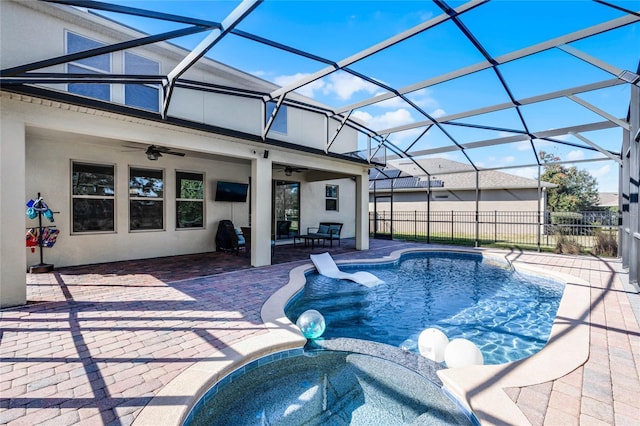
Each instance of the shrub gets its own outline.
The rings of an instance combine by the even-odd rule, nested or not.
[[[599,231],[596,235],[596,242],[592,250],[593,254],[600,256],[616,257],[618,249],[617,240],[616,236],[610,233]]]
[[[571,225],[582,224],[583,220],[583,214],[576,212],[551,212],[550,217],[551,223],[554,225]]]
[[[558,239],[556,244],[556,248],[555,252],[558,254],[578,254],[582,251],[579,243],[572,239],[571,239],[564,235],[561,235]]]

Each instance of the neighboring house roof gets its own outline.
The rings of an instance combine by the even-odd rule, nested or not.
[[[384,179],[375,180],[375,186],[376,190],[386,190],[390,189],[392,184],[394,189],[410,189],[427,188],[429,183],[425,180],[421,181],[419,177],[406,176],[393,179]],[[374,182],[370,180],[370,190],[373,190],[374,186]]]
[[[441,158],[415,160],[421,166],[419,167],[412,161],[405,161],[393,162],[394,168],[388,168],[381,171],[371,170],[369,188],[373,192],[373,181],[376,180],[376,191],[390,189],[392,180],[387,177],[395,177],[393,186],[394,190],[421,190],[430,186],[434,191],[443,190],[476,190],[476,172],[470,165]],[[479,173],[479,189],[525,189],[538,188],[538,180],[493,170],[484,170]],[[539,185],[543,188],[554,188],[555,184],[541,181]],[[425,175],[420,167],[428,172],[429,176]],[[427,182],[431,178],[431,185]]]
[[[600,201],[598,205],[604,207],[617,207],[619,204],[619,195],[618,193],[610,192],[600,192],[598,195]]]

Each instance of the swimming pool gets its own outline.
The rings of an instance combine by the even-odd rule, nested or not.
[[[404,254],[396,261],[379,264],[353,265],[339,265],[343,271],[365,270],[374,273],[385,282],[375,287],[366,287],[350,281],[331,279],[309,271],[306,276],[307,282],[302,291],[286,306],[285,313],[293,323],[306,309],[316,309],[324,315],[327,326],[323,338],[348,337],[370,340],[417,351],[417,338],[422,330],[432,327],[440,329],[451,339],[460,337],[470,340],[481,349],[486,364],[499,364],[528,357],[537,352],[546,344],[565,286],[558,281],[517,272],[504,263],[472,253],[440,252],[412,252]]]
[[[548,342],[542,350],[529,357],[508,364],[482,365],[448,369],[441,365],[435,366],[438,385],[468,412],[472,412],[481,421],[493,422],[498,421],[504,424],[527,424],[528,420],[504,390],[548,382],[568,374],[585,363],[589,356],[590,325],[584,316],[591,304],[591,284],[578,277],[557,272],[550,268],[541,269],[537,264],[544,264],[539,255],[518,254],[499,250],[471,250],[474,255],[480,253],[488,259],[495,259],[504,266],[506,257],[515,256],[514,268],[523,273],[551,277],[564,285],[564,292],[557,314],[560,319],[554,322]],[[135,422],[141,424],[182,424],[190,415],[192,409],[208,398],[215,398],[215,390],[218,386],[244,373],[250,364],[259,364],[288,350],[299,351],[308,341],[285,315],[285,308],[303,289],[313,265],[309,262],[295,267],[289,271],[289,281],[270,296],[261,307],[261,320],[267,331],[214,351],[210,358],[195,363],[164,387],[140,413]],[[427,247],[418,249],[408,248],[394,251],[384,257],[338,262],[342,270],[352,264],[367,265],[365,269],[380,274],[372,265],[396,262],[401,258],[416,252],[442,251],[463,252],[460,248]],[[382,345],[391,349],[384,349],[384,354],[394,351],[415,359],[419,363],[436,364],[430,360],[394,346]],[[345,338],[314,341],[330,350],[350,351],[348,348],[335,347],[335,343]],[[405,365],[409,369],[417,371],[412,365]],[[186,395],[177,399],[174,395]]]

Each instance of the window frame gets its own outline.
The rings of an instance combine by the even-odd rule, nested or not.
[[[185,230],[201,230],[206,229],[206,172],[179,170],[175,169],[175,229],[180,231]],[[178,206],[180,202],[200,202],[202,205],[201,211],[202,215],[202,226],[180,226],[179,215],[179,208]],[[202,199],[192,198],[181,198],[180,188],[179,187],[181,179],[178,174],[193,175],[200,175],[202,179]]]
[[[334,211],[339,212],[339,185],[335,184],[325,184],[325,211]],[[331,190],[335,189],[335,196],[330,195],[330,188]],[[330,208],[330,202],[335,202],[335,208]]]
[[[113,96],[113,88],[111,84],[107,83],[66,83],[66,91],[77,96],[82,96],[109,102],[112,102]],[[109,69],[105,70],[88,65],[79,61],[72,61],[65,64],[65,72],[70,73],[69,68],[70,66],[80,68],[90,73],[103,74],[109,74],[113,72],[113,55],[110,53],[106,53],[102,55],[107,55],[109,60]],[[101,97],[91,96],[73,91],[70,87],[73,85],[85,85],[91,87],[95,85],[104,85],[108,87],[108,98],[105,99]],[[69,51],[69,36],[70,34],[77,37],[88,40],[94,43],[99,47],[105,46],[108,44],[69,30],[65,30],[64,44],[65,54],[78,53]]]
[[[164,168],[155,168],[130,165],[129,168],[127,188],[128,186],[128,216],[129,224],[128,229],[130,233],[166,231],[166,174]],[[135,202],[141,202],[143,201],[149,201],[160,202],[162,211],[160,216],[161,220],[161,227],[151,228],[146,227],[133,229],[132,226],[134,221],[132,219],[132,204]],[[132,195],[132,190],[136,189],[131,187],[132,171],[134,170],[140,170],[158,173],[159,172],[162,178],[162,197],[157,197]]]
[[[287,106],[283,103],[280,107],[269,130],[284,135],[288,135],[288,110]],[[268,101],[264,103],[265,107],[265,116],[264,124],[265,128],[269,120],[273,111],[276,107],[277,103],[273,101]]]
[[[112,234],[117,232],[117,168],[115,163],[103,163],[91,161],[78,160],[70,159],[70,225],[71,235],[104,234]],[[84,200],[112,200],[113,207],[112,210],[112,217],[113,229],[107,230],[75,230],[75,200]],[[104,167],[110,167],[112,170],[113,186],[112,190],[113,194],[109,195],[74,194],[74,176],[76,163],[78,165]]]
[[[148,108],[138,105],[130,103],[127,99],[127,87],[132,86],[140,86],[140,84],[123,84],[123,103],[127,106],[135,108],[139,108],[144,110],[157,112],[160,110],[161,100],[161,91],[159,85],[149,84],[142,84],[141,86],[151,89],[155,90],[156,94],[157,108],[153,109]],[[159,61],[155,61],[137,53],[125,51],[122,56],[123,69],[125,74],[134,74],[127,71],[127,65],[128,61],[127,58],[129,55],[137,57],[155,64],[157,67],[156,74],[160,76],[161,65]]]

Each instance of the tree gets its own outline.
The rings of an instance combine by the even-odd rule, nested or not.
[[[547,200],[549,211],[579,211],[592,209],[599,204],[599,200],[596,180],[587,170],[578,170],[575,166],[568,168],[560,164],[555,163],[561,159],[550,153],[540,151],[539,156],[544,164],[544,172],[541,177],[542,181],[556,184],[557,188],[549,188],[547,191]]]

